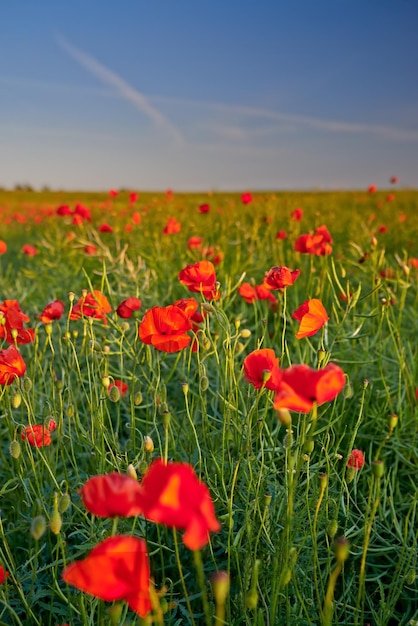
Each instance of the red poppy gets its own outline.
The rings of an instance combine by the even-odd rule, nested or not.
[[[241,202],[245,205],[251,204],[253,200],[252,194],[250,192],[246,192],[241,195]]]
[[[91,221],[91,213],[89,209],[83,205],[79,203],[75,205],[74,214],[74,215],[79,217],[81,218],[81,222],[84,220]]]
[[[109,192],[109,196],[112,198],[114,198],[118,196],[118,191],[115,189],[110,189]]]
[[[154,307],[147,312],[139,326],[139,338],[146,344],[153,345],[156,349],[167,352],[176,352],[185,348],[190,343],[191,337],[186,333],[192,328],[192,324],[186,314],[178,306],[170,305],[166,307]]]
[[[306,301],[292,314],[292,318],[300,321],[299,329],[295,336],[298,339],[314,335],[329,319],[326,311],[322,303],[319,299],[311,299]]]
[[[375,184],[371,184],[368,189],[368,192],[371,193],[375,193],[377,190],[377,186]]]
[[[169,234],[173,234],[177,233],[181,231],[181,224],[173,217],[169,217],[166,225],[164,229],[163,230],[163,234],[167,235]]]
[[[28,244],[26,244],[22,246],[22,252],[26,255],[32,257],[32,256],[36,256],[38,253],[37,249],[35,246]]]
[[[257,389],[264,387],[271,390],[277,390],[281,379],[281,375],[279,367],[279,361],[274,352],[274,350],[266,348],[253,351],[244,360],[244,378]]]
[[[44,309],[40,315],[40,319],[44,324],[50,323],[55,320],[59,320],[62,316],[64,312],[65,308],[64,303],[60,300],[55,300],[47,305]]]
[[[188,241],[187,246],[190,250],[194,249],[198,249],[202,246],[203,242],[203,238],[202,238],[198,236],[191,236]]]
[[[86,509],[91,513],[99,517],[129,517],[138,515],[143,512],[140,500],[142,489],[138,482],[130,476],[113,472],[108,474],[95,476],[91,478],[84,484],[79,493]]]
[[[2,240],[0,240],[0,254],[2,255],[6,253],[7,251],[7,244]]]
[[[120,535],[107,538],[95,547],[85,559],[72,563],[65,568],[62,575],[64,581],[89,594],[106,601],[112,601],[125,600],[132,610],[142,617],[146,617],[152,608],[149,589],[150,585],[150,566],[145,541],[137,537]]]
[[[386,201],[389,202],[393,202],[395,199],[395,195],[393,194],[388,194],[386,197]]]
[[[109,393],[112,388],[112,387],[116,387],[119,391],[121,396],[125,396],[129,389],[128,385],[124,382],[120,380],[116,379],[115,379],[113,383],[109,385],[108,389]]]
[[[187,266],[179,272],[178,277],[180,283],[186,285],[191,292],[201,293],[206,298],[214,300],[218,299],[220,295],[216,285],[216,273],[213,263],[207,260],[203,260]]]
[[[152,463],[144,477],[141,485],[143,492],[141,499],[144,516],[151,521],[180,529],[186,529],[183,539],[184,544],[191,550],[197,550],[206,545],[209,539],[209,531],[218,531],[221,527],[216,518],[212,501],[207,486],[198,479],[192,467],[186,463],[171,463],[165,464],[162,459],[158,459]]]
[[[210,209],[210,205],[206,203],[203,203],[205,204],[201,204],[198,208],[198,211],[201,213],[209,213]]]
[[[398,181],[398,177],[396,176],[392,176],[390,179],[390,183],[392,184],[396,184]]]
[[[291,219],[297,222],[299,222],[302,220],[303,216],[303,209],[301,208],[297,208],[291,212]]]
[[[314,234],[309,234],[311,233],[301,235],[295,242],[294,246],[294,250],[301,253],[311,254],[318,256],[324,256],[332,253],[332,238],[326,226],[322,225],[315,230]]]
[[[22,377],[25,373],[26,369],[26,365],[22,357],[17,349],[13,344],[6,349],[0,351],[0,385],[8,385],[12,384],[16,377]]]
[[[334,364],[330,363],[324,368],[319,370],[312,369],[306,365],[295,365],[281,371],[282,378],[274,399],[274,409],[284,408],[295,411],[306,413],[312,409],[314,402],[320,405],[326,402],[333,400],[343,388],[345,384],[345,379],[343,370]]]
[[[300,275],[300,269],[292,270],[284,266],[275,266],[270,269],[267,273],[264,280],[267,286],[273,289],[281,289],[292,285]]]
[[[386,233],[388,229],[386,225],[381,225],[378,230],[378,232],[382,234]]]
[[[197,301],[193,298],[186,298],[175,301],[172,305],[178,307],[185,313],[188,318],[192,320],[197,312],[199,305]],[[199,321],[202,321],[203,318],[199,318]]]
[[[259,300],[268,300],[273,303],[276,303],[277,301],[275,297],[271,292],[271,286],[264,282],[262,284],[258,285],[255,286],[256,293]]]
[[[69,205],[62,205],[58,207],[56,211],[56,214],[60,216],[65,216],[72,215],[73,213]]]
[[[52,441],[50,433],[46,426],[38,424],[31,426],[26,426],[24,430],[21,433],[21,437],[22,441],[27,440],[30,446],[38,448],[44,447],[50,445]]]
[[[408,261],[408,265],[413,268],[416,269],[418,269],[418,258],[414,257],[410,257]]]
[[[127,319],[131,318],[135,311],[139,311],[141,307],[142,303],[140,299],[136,297],[129,297],[120,303],[116,309],[116,312],[118,316],[124,319]]]
[[[249,304],[253,303],[258,300],[257,291],[256,293],[255,287],[253,287],[250,283],[246,282],[240,285],[238,289],[238,292],[243,299]]]
[[[97,247],[93,244],[87,244],[84,248],[84,250],[85,254],[90,255],[95,255],[97,252]]]
[[[99,226],[99,232],[104,233],[113,233],[114,231],[112,227],[107,223],[104,223]]]
[[[286,231],[284,230],[279,230],[276,235],[276,239],[280,240],[284,240],[287,239],[288,236]]]
[[[364,454],[361,450],[355,449],[353,449],[350,454],[347,464],[347,467],[351,467],[355,469],[357,471],[361,469],[365,464],[365,458]]]
[[[132,217],[131,218],[133,223],[137,225],[140,224],[142,217],[141,219],[141,214],[137,211],[135,211],[132,215]]]
[[[140,195],[136,192],[131,192],[129,195],[129,200],[130,204],[135,204],[139,196]]]
[[[111,312],[111,307],[106,297],[99,290],[94,290],[94,292],[88,292],[84,293],[72,309],[70,315],[70,320],[77,320],[83,317],[90,317],[103,320],[105,324],[107,323],[106,316],[107,313]]]
[[[8,576],[9,578],[10,573],[4,569],[4,568],[1,564],[0,566],[0,584],[3,584],[5,581]]]
[[[5,300],[0,306],[0,339],[4,339],[8,343],[14,344],[15,342],[20,343],[31,343],[34,339],[34,330],[30,328],[25,330],[24,323],[29,321],[29,317],[22,311],[17,300]]]

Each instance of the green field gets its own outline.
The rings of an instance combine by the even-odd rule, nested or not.
[[[0,192],[0,335],[3,342],[0,360],[1,435],[0,539],[0,624],[57,626],[136,624],[207,625],[410,625],[418,623],[418,481],[418,191],[391,189],[377,192],[270,192],[253,194],[252,202],[244,205],[239,194],[140,193],[135,200],[128,193]],[[86,559],[91,551],[108,538],[129,536],[145,539],[151,571],[151,611],[135,610],[132,598],[141,576],[137,566],[110,574],[112,558],[97,561],[98,580],[83,592],[61,576],[69,565]],[[303,364],[316,371],[328,367],[331,362],[344,372],[344,386],[329,400],[316,402],[309,387],[297,391],[314,405],[306,412],[276,410],[289,367]],[[114,472],[132,477],[126,489],[138,494],[141,512],[104,516],[88,511],[80,491],[89,479]],[[143,341],[148,310],[195,297],[200,318],[193,326],[183,311],[175,313],[186,326],[186,346],[172,352]],[[196,493],[180,472],[165,485],[156,510],[147,509],[144,494],[150,465],[161,457],[164,467],[194,468]],[[269,389],[270,373],[261,372],[264,382],[258,390],[243,373],[244,358],[259,349],[272,349],[279,362],[280,387]],[[242,284],[252,293],[273,266],[300,270],[300,276],[288,287],[270,291],[269,299],[244,300]],[[193,519],[209,516],[197,494],[206,484],[220,530],[212,530],[198,550],[186,546]],[[189,290],[178,278],[181,270],[204,259],[214,263],[213,296]],[[298,340],[299,321],[291,316],[304,302],[320,299],[330,319],[316,332]],[[325,224],[332,238],[330,255],[295,252],[295,241]],[[8,376],[6,351],[15,344],[27,369]],[[45,324],[39,317],[47,304],[58,299],[65,304],[61,318]],[[118,316],[117,306],[131,296],[141,300],[141,308],[130,317]],[[30,427],[45,426],[43,446],[30,445]],[[176,521],[164,523],[163,504],[179,509]],[[364,467],[352,467],[352,449],[364,452]],[[128,497],[123,489],[117,495],[101,494],[107,503]]]

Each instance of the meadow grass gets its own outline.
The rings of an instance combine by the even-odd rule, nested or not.
[[[418,623],[417,540],[418,399],[417,290],[418,192],[398,190],[394,200],[386,199],[389,192],[289,193],[255,193],[252,204],[243,205],[238,194],[141,194],[133,205],[125,192],[112,199],[105,194],[0,192],[1,238],[9,248],[0,258],[0,300],[17,300],[35,330],[35,342],[18,346],[27,366],[25,376],[0,389],[1,406],[0,563],[10,574],[0,586],[0,624],[33,625],[159,624],[328,625],[332,624],[392,626]],[[111,520],[90,515],[77,492],[90,477],[115,471],[126,474],[131,464],[141,478],[155,457],[190,463],[209,490],[221,528],[200,552],[193,553],[183,545],[178,531],[148,522],[141,516]],[[63,569],[115,532],[146,538],[152,574],[164,617],[140,618],[124,604],[109,604],[67,585],[61,578]],[[332,361],[344,370],[347,385],[337,397],[307,414],[291,412],[291,422],[279,419],[273,407],[274,392],[252,387],[243,376],[243,358],[260,347],[274,349],[282,369],[298,363],[319,369]],[[207,313],[198,335],[198,351],[187,348],[171,355],[141,342],[137,328],[146,310],[195,295]],[[237,289],[244,281],[259,284],[272,265],[301,269],[300,278],[277,297],[274,307],[266,301],[244,302]],[[190,294],[178,279],[179,270],[203,257],[221,253],[215,266],[221,299],[210,303],[198,294]],[[322,300],[330,320],[316,335],[298,340],[294,310],[311,297]],[[102,291],[113,307],[105,322],[85,317],[75,321],[68,318],[83,289]],[[293,251],[296,238],[325,223],[333,237],[333,254],[320,257]],[[22,428],[56,421],[51,445],[38,448],[21,439]],[[92,219],[75,226],[70,216],[59,217],[55,210],[63,204],[81,203],[91,209]],[[57,298],[66,302],[64,316],[46,327],[37,317],[47,303]],[[140,314],[125,320],[115,313],[117,305],[129,295],[142,300]],[[226,572],[231,585],[223,606],[209,581]],[[353,448],[364,451],[366,464],[359,472],[346,466]],[[127,395],[109,391],[103,383],[110,379],[127,383]],[[163,235],[169,216],[181,223],[180,232]],[[214,250],[192,250],[186,245],[192,235]],[[29,258],[21,250],[24,243],[36,246],[38,254]],[[304,208],[301,222],[291,217],[297,207]],[[202,202],[211,205],[208,213],[198,212]],[[152,438],[154,450],[144,445],[144,437]],[[277,231],[286,230],[287,238],[277,239]],[[95,254],[85,254],[86,246],[95,246]],[[114,232],[99,232],[105,222]]]

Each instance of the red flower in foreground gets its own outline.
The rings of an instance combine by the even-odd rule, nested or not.
[[[153,345],[156,349],[167,352],[176,352],[187,347],[192,338],[186,333],[193,327],[185,312],[175,305],[170,305],[166,307],[154,307],[147,312],[139,327],[139,338],[146,344]]]
[[[113,472],[108,474],[95,476],[89,479],[84,485],[79,492],[85,507],[90,513],[100,517],[129,517],[138,515],[143,512],[140,500],[142,489],[137,481],[129,476]]]
[[[268,389],[273,390],[277,389],[281,379],[281,375],[279,367],[279,361],[274,352],[274,350],[266,348],[253,351],[244,360],[244,376],[247,382],[253,385],[257,390],[264,386]]]
[[[284,266],[276,266],[271,268],[268,272],[265,277],[265,281],[266,285],[273,289],[281,289],[292,285],[300,275],[300,269],[292,270]]]
[[[29,322],[29,317],[23,313],[17,300],[5,300],[0,306],[0,339],[4,339],[8,343],[12,344],[16,341],[18,343],[31,343],[34,339],[34,329],[24,329],[24,323]]]
[[[218,299],[220,295],[216,285],[216,273],[213,263],[207,260],[203,260],[187,266],[179,272],[178,277],[180,283],[186,285],[191,292],[200,293],[206,298],[214,300]]]
[[[38,253],[37,248],[34,246],[29,244],[25,244],[26,245],[23,245],[21,251],[26,255],[32,257],[32,256],[36,256]]]
[[[0,584],[3,584],[5,581],[8,576],[9,578],[10,573],[4,569],[4,568],[1,564],[0,566]]]
[[[33,447],[40,448],[45,446],[49,446],[52,442],[50,433],[48,429],[44,425],[36,424],[32,426],[26,426],[21,435],[22,441],[27,440],[29,444]]]
[[[292,314],[292,318],[300,321],[299,329],[295,336],[298,339],[314,335],[329,319],[326,311],[322,303],[319,299],[311,299],[306,301]]]
[[[295,241],[294,248],[295,251],[306,254],[312,254],[318,256],[330,255],[332,252],[332,238],[326,226],[322,225],[315,230],[314,234],[303,234]]]
[[[66,567],[62,574],[63,580],[84,592],[106,601],[114,601],[123,600],[127,602],[130,608],[143,618],[151,611],[150,586],[150,566],[145,541],[136,537],[119,535],[111,537],[103,541],[94,548],[85,559],[73,563]]]
[[[22,377],[26,370],[26,365],[22,357],[16,347],[13,345],[8,348],[0,351],[0,385],[8,385],[12,384],[16,377]]]
[[[314,403],[320,405],[326,402],[333,400],[343,388],[345,384],[345,379],[343,370],[330,362],[325,368],[319,370],[315,370],[305,365],[295,365],[281,371],[282,378],[274,399],[274,409],[284,408],[305,413],[309,412],[312,408]]]
[[[40,315],[40,319],[44,324],[50,323],[55,320],[59,320],[62,316],[64,312],[65,308],[64,303],[60,300],[55,300],[47,305],[44,309]]]
[[[125,319],[131,318],[134,312],[140,310],[142,304],[141,300],[136,297],[129,297],[120,303],[116,309],[116,312],[119,317]]]
[[[241,195],[241,202],[245,205],[251,204],[253,200],[252,194],[250,192],[246,192]]]
[[[70,320],[77,320],[83,317],[92,317],[96,319],[102,319],[106,325],[106,314],[112,310],[107,298],[100,291],[96,290],[94,292],[85,292],[73,307],[70,314]]]
[[[361,450],[355,449],[353,449],[350,454],[347,464],[347,467],[351,467],[355,469],[357,471],[361,469],[365,464],[365,458],[364,454]]]
[[[141,485],[143,492],[141,499],[144,516],[151,521],[186,531],[182,538],[184,543],[190,550],[198,550],[207,544],[209,540],[209,531],[220,531],[220,524],[216,518],[212,501],[207,486],[198,479],[192,467],[186,463],[171,463],[165,464],[161,458],[152,463],[144,477]]]

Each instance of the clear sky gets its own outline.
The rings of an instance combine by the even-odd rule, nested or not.
[[[385,188],[391,175],[398,175],[401,186],[418,186],[418,0],[70,0],[1,0],[0,7],[0,186],[11,187],[18,183],[69,189],[108,189],[241,190],[305,188],[363,188],[373,183]]]

